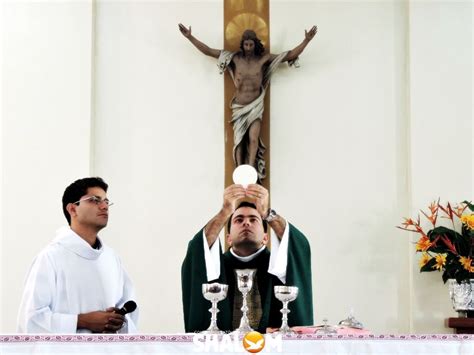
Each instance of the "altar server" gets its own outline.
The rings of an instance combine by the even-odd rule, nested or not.
[[[58,230],[56,238],[37,255],[32,264],[28,273],[18,316],[18,333],[120,333],[135,332],[138,318],[138,310],[125,316],[120,314],[122,305],[135,297],[132,283],[124,269],[121,261],[117,254],[98,237],[97,233],[107,225],[111,203],[106,196],[108,186],[100,177],[88,177],[76,181],[67,187],[62,198],[63,211],[69,225]]]

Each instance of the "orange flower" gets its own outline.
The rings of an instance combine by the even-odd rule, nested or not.
[[[441,271],[443,267],[446,263],[446,259],[447,255],[445,254],[439,254],[435,256],[436,262],[436,264],[432,267],[434,268]]]
[[[428,250],[432,245],[432,244],[427,236],[422,236],[418,241],[416,245],[416,251],[420,251],[424,252]]]
[[[465,257],[461,256],[459,259],[460,262],[464,269],[472,273],[474,272],[474,266],[472,266],[472,261],[471,257]]]
[[[454,211],[453,211],[455,215],[459,218],[463,217],[462,216],[462,215],[468,206],[467,204],[463,203],[454,207]]]
[[[423,237],[428,238],[422,227],[420,225],[420,218],[418,215],[418,220],[416,221],[410,218],[404,218],[404,223],[403,221],[402,226],[397,226],[397,228],[408,231],[421,234],[422,236]]]
[[[415,225],[415,222],[410,218],[404,218],[405,221],[401,224],[406,228],[409,228],[407,227],[411,226]]]
[[[428,263],[432,258],[429,254],[425,253],[423,253],[421,259],[419,261],[419,265],[420,269]]]
[[[461,216],[461,221],[466,227],[467,228],[471,230],[474,230],[474,214],[470,214],[472,215],[465,215]]]
[[[452,222],[453,220],[453,218],[454,212],[452,208],[450,203],[448,202],[446,206],[447,207],[444,207],[440,204],[438,204],[438,206],[447,216]]]
[[[438,211],[438,207],[440,199],[437,200],[439,201],[433,201],[429,206],[430,211],[433,215],[437,213]]]
[[[465,201],[454,205],[450,203],[441,204],[439,199],[430,203],[427,209],[421,210],[419,214],[413,218],[404,218],[403,223],[396,227],[419,235],[415,244],[416,251],[422,254],[418,261],[421,272],[439,270],[443,275],[443,280],[454,277],[463,279],[471,277],[474,273],[474,203]],[[441,225],[437,225],[441,219],[448,219],[452,223]],[[420,217],[423,218],[423,223],[420,222]]]
[[[438,215],[438,211],[439,199],[438,202],[434,201],[430,204],[428,208],[429,208],[431,214],[429,215],[423,211],[421,209],[422,214],[431,222],[434,227],[436,224],[437,219]]]

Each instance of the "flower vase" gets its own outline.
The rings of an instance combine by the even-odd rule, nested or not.
[[[450,296],[454,309],[458,314],[460,318],[466,318],[464,317],[474,318],[474,279],[464,280],[459,284],[455,279],[448,279],[449,292]]]

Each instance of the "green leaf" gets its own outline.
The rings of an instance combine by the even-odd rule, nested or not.
[[[448,279],[452,278],[450,277],[449,277],[448,273],[445,271],[442,276],[443,282],[446,283]]]
[[[456,273],[455,278],[459,284],[464,280],[469,279],[469,272],[467,270],[463,269]]]
[[[428,261],[424,266],[420,268],[420,272],[431,272],[437,270],[433,268],[436,264],[436,261],[434,257]]]
[[[472,212],[474,212],[474,205],[466,200],[462,202],[465,203]]]
[[[458,254],[465,256],[468,256],[471,250],[471,242],[470,238],[451,229],[443,226],[439,226],[429,231],[427,234],[430,240],[430,241],[434,241],[436,238],[444,236],[453,244]],[[450,249],[449,249],[440,238],[435,245],[428,250],[438,253],[451,253]]]
[[[441,236],[445,235],[452,241],[456,239],[457,238],[461,237],[461,234],[449,228],[443,226],[439,226],[427,232],[427,234],[431,242],[439,236]]]
[[[458,276],[460,271],[459,268],[454,267],[450,266],[452,267],[446,267],[446,268],[443,273],[442,278],[443,278],[443,282],[446,283],[448,279],[456,279]]]

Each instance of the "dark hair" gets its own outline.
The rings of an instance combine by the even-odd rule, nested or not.
[[[259,39],[254,31],[247,29],[249,30],[245,30],[242,36],[240,44],[240,48],[243,53],[244,51],[243,46],[243,42],[246,40],[253,40],[255,45],[255,47],[254,51],[255,55],[260,56],[264,54],[265,50],[265,48],[262,43],[260,39]]]
[[[62,198],[62,202],[63,212],[67,220],[69,225],[71,224],[71,217],[69,213],[66,208],[69,203],[73,203],[78,201],[83,196],[87,194],[88,188],[97,187],[103,189],[106,193],[108,188],[107,182],[106,184],[101,177],[89,177],[81,179],[75,181],[66,188]]]
[[[246,201],[244,201],[240,203],[236,209],[236,210],[242,207],[249,207],[255,209],[256,209],[256,205],[253,203]],[[233,213],[229,218],[227,222],[227,231],[230,232],[231,225],[231,221],[233,216]],[[268,227],[268,225],[266,221],[262,218],[262,222],[264,231],[266,234]]]

